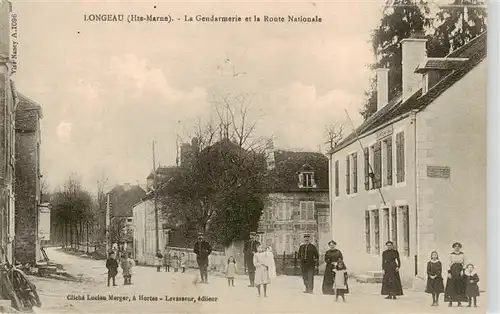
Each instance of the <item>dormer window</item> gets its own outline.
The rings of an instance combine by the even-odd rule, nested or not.
[[[304,164],[299,172],[299,188],[316,188],[317,186],[315,182],[314,172],[312,167],[307,164]]]

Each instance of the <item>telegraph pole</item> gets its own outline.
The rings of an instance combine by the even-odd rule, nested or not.
[[[152,142],[153,163],[153,176],[154,174],[153,181],[154,201],[155,222],[155,226],[156,250],[155,255],[159,248],[159,230],[158,213],[157,198],[158,194],[157,183],[156,162],[155,157],[155,141]]]

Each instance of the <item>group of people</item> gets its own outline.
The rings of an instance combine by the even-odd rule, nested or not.
[[[131,254],[125,252],[119,258],[116,251],[111,251],[108,255],[106,262],[106,267],[108,270],[107,284],[109,287],[112,280],[113,286],[117,286],[116,281],[116,277],[118,273],[119,264],[118,260],[120,260],[120,266],[123,271],[124,285],[130,285],[132,284],[131,280],[132,276],[132,269],[135,265],[135,261],[131,258]]]
[[[155,265],[157,268],[157,272],[161,272],[161,267],[164,266],[166,272],[170,272],[170,267],[172,267],[173,271],[177,273],[180,269],[183,274],[186,269],[187,259],[184,251],[179,254],[175,252],[171,253],[166,246],[164,254],[163,255],[159,249],[155,257]]]
[[[452,307],[455,301],[460,308],[463,302],[468,302],[468,307],[472,306],[477,307],[477,297],[480,295],[478,286],[479,278],[472,263],[468,263],[464,254],[461,250],[463,246],[457,242],[452,245],[454,251],[450,253],[449,268],[447,275],[446,287],[445,287],[442,273],[443,267],[437,252],[433,251],[427,264],[427,282],[425,292],[432,295],[432,302],[431,306],[439,306],[439,295],[444,292],[444,301],[448,302],[448,306]],[[386,299],[395,299],[403,293],[399,271],[401,266],[401,262],[398,251],[394,247],[393,242],[387,240],[386,245],[387,249],[382,253],[382,268],[384,272],[382,287],[382,294],[387,296]]]
[[[248,273],[250,282],[249,287],[256,287],[258,292],[258,296],[261,297],[261,286],[263,289],[264,297],[267,297],[267,285],[270,284],[271,280],[277,276],[273,252],[271,247],[265,247],[257,240],[255,232],[250,232],[250,240],[245,243],[244,248],[244,264],[246,272]]]

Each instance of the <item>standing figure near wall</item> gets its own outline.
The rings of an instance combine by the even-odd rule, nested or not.
[[[255,275],[256,268],[255,268],[253,260],[253,257],[257,250],[258,245],[261,243],[257,241],[255,232],[250,232],[250,237],[249,241],[245,242],[244,247],[244,256],[245,268],[248,273],[249,277],[250,284],[247,286],[252,287],[254,287]]]
[[[201,279],[201,283],[208,283],[208,268],[209,260],[208,258],[212,251],[212,248],[208,242],[204,240],[203,233],[198,233],[198,239],[194,246],[194,250],[193,250],[196,255],[197,262],[200,270]]]
[[[333,287],[334,281],[334,270],[339,260],[343,260],[343,256],[340,250],[336,249],[337,243],[332,239],[328,244],[330,249],[326,251],[324,259],[326,264],[324,276],[323,281],[322,290],[323,294],[328,295],[333,295],[334,293]]]
[[[304,293],[312,294],[314,287],[314,276],[316,268],[316,263],[318,262],[319,256],[317,249],[314,245],[310,243],[310,235],[306,234],[304,237],[304,241],[305,243],[301,245],[299,249],[298,256],[300,261],[303,280],[305,287]]]
[[[383,295],[387,295],[386,299],[397,299],[397,296],[403,295],[402,286],[399,271],[401,264],[399,253],[393,246],[393,241],[387,241],[386,244],[387,249],[383,252],[382,257],[382,269],[384,273],[383,278],[381,293]]]
[[[466,258],[465,254],[461,251],[462,247],[461,243],[456,242],[452,246],[454,250],[450,255],[450,267],[448,271],[448,274],[445,291],[445,302],[449,302],[449,307],[452,307],[453,302],[457,302],[457,306],[461,307],[463,305],[460,303],[467,301],[465,290],[466,284],[464,275],[464,271],[466,264]]]

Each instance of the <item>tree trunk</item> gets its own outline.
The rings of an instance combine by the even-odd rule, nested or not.
[[[69,225],[70,237],[70,247],[73,248],[74,241],[73,238],[73,225],[71,221],[70,221]]]
[[[89,229],[88,222],[86,223],[87,239],[87,247],[86,252],[89,253]]]
[[[79,251],[80,245],[79,246],[80,242],[80,236],[78,228],[78,222],[76,222],[74,227],[75,227],[76,243],[76,250]]]

